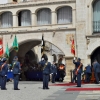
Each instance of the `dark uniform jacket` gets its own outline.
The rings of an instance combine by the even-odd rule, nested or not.
[[[86,68],[85,72],[87,73],[91,73],[91,66],[89,64],[87,67],[86,65]]]
[[[80,62],[75,62],[75,60],[73,60],[73,62],[75,65],[76,71],[77,69],[80,65]],[[83,64],[78,71],[78,72],[80,75],[83,71]]]
[[[40,63],[43,69],[43,74],[50,74],[51,72],[51,63],[49,61],[46,66],[45,65],[46,61],[44,60],[42,61],[41,62],[40,60],[39,65]],[[45,69],[44,67],[45,66]]]
[[[57,73],[57,67],[54,65],[52,65],[51,68],[51,73]]]
[[[8,69],[8,65],[6,63],[2,69],[1,74],[3,76],[7,76]]]
[[[20,62],[16,61],[13,61],[13,74],[19,74],[20,72]]]
[[[100,71],[100,65],[97,61],[96,64],[95,62],[93,66],[94,72],[99,73]]]

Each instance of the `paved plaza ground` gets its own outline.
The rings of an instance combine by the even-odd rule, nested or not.
[[[76,87],[74,86],[48,86],[51,88],[48,90],[43,90],[42,87],[42,82],[20,82],[19,84],[19,88],[22,90],[13,90],[13,84],[12,82],[8,82],[6,88],[7,86],[7,90],[4,90],[0,91],[0,100],[100,100],[100,91],[80,91],[82,92],[78,91],[79,92],[75,91],[65,91],[66,89],[70,87],[71,88]],[[82,87],[100,87],[99,83],[98,85],[96,84],[84,84],[86,85],[82,85]],[[48,83],[51,84],[53,83]]]

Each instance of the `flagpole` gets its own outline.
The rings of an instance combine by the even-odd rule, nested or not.
[[[77,42],[77,36],[75,31],[75,38],[74,36],[75,40],[75,49],[76,53],[75,53],[78,59],[78,52],[77,45],[78,47]],[[74,56],[75,58],[75,55]]]

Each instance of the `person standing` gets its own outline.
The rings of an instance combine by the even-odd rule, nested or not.
[[[48,57],[44,54],[42,57],[43,61],[42,59],[39,63],[41,66],[43,70],[43,89],[49,89],[48,84],[49,80],[49,76],[51,72],[51,64],[52,63],[48,62]]]
[[[55,79],[57,74],[57,65],[56,67],[54,60],[53,63],[51,67],[52,77],[52,83],[55,83]]]
[[[83,67],[83,63],[82,65],[81,60],[82,59],[78,58],[76,63],[75,59],[74,57],[73,63],[75,64],[76,68],[76,72],[75,73],[77,77],[77,87],[81,87],[81,74],[83,70],[82,71]]]
[[[4,58],[2,60],[1,73],[1,90],[8,90],[6,88],[7,76],[8,69],[7,60],[8,59]]]
[[[91,71],[91,67],[89,63],[85,68],[85,82],[89,83],[90,81]]]
[[[94,72],[96,81],[96,84],[99,84],[99,77],[100,69],[100,65],[97,61],[96,59],[93,65]]]
[[[20,62],[18,61],[18,57],[16,55],[13,60],[13,69],[14,81],[14,90],[21,90],[19,89],[18,88],[19,78],[21,67],[20,66]]]

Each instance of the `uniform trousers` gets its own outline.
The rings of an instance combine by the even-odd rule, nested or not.
[[[1,89],[6,89],[7,76],[1,76]]]
[[[53,73],[52,76],[52,83],[55,83],[56,73]]]
[[[19,74],[14,74],[14,89],[18,89],[19,78]]]
[[[43,89],[47,88],[46,89],[48,88],[49,77],[49,74],[43,74]]]
[[[77,86],[80,87],[81,87],[81,74],[79,72],[77,75]]]

